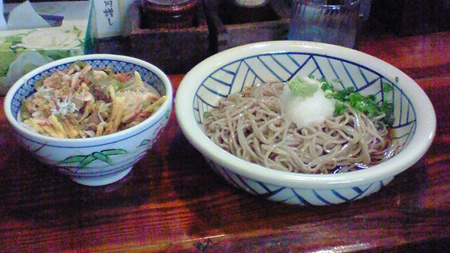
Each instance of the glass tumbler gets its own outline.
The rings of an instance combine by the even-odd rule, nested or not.
[[[350,48],[355,48],[360,9],[360,0],[294,0],[292,4],[290,25],[288,39],[291,40],[299,40],[321,42],[338,45]]]

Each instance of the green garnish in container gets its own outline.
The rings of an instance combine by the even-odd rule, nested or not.
[[[381,115],[384,114],[383,122],[391,127],[394,122],[393,111],[393,103],[389,101],[384,97],[382,101],[377,102],[375,96],[373,95],[364,96],[356,91],[353,87],[351,87],[341,90],[336,90],[332,84],[323,78],[319,80],[322,84],[321,88],[325,93],[328,98],[332,98],[336,100],[334,116],[340,115],[348,111],[348,105],[355,109],[363,113],[372,119]],[[392,92],[394,88],[392,85],[386,82],[382,82],[384,95],[385,94]]]

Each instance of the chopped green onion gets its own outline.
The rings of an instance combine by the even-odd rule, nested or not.
[[[335,90],[332,84],[322,78],[321,81],[322,85],[322,89],[325,93],[328,98],[334,98],[336,101],[334,115],[338,116],[348,111],[348,105],[355,109],[365,114],[370,118],[374,118],[384,114],[383,122],[390,126],[394,123],[393,110],[393,103],[385,100],[377,103],[374,95],[363,96],[363,95],[355,91],[355,88],[351,87],[341,90]],[[383,92],[388,93],[393,90],[393,86],[388,83],[383,83]]]

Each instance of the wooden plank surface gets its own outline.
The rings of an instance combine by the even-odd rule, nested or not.
[[[320,207],[307,207],[293,206],[262,200],[234,188],[226,183],[209,168],[200,155],[182,135],[173,112],[166,129],[153,150],[133,169],[131,174],[119,182],[108,186],[91,188],[78,185],[55,173],[49,168],[41,164],[20,148],[10,136],[1,98],[0,131],[0,251],[13,252],[61,252],[70,251],[85,252],[108,251],[145,252],[153,251],[174,252],[309,252],[322,251],[338,252],[383,251],[418,252],[438,249],[442,252],[448,251],[443,242],[450,238],[449,218],[450,208],[449,174],[450,154],[450,101],[449,97],[450,31],[404,38],[392,36],[364,37],[359,46],[360,50],[394,65],[415,79],[428,95],[435,106],[438,122],[437,135],[431,148],[419,162],[396,178],[379,192],[364,199],[341,205]],[[176,90],[184,75],[172,75],[170,78]]]

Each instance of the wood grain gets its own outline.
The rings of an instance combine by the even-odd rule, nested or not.
[[[156,146],[132,171],[127,177],[117,183],[103,187],[85,187],[74,183],[34,159],[11,138],[2,106],[0,116],[0,251],[13,252],[98,252],[111,251],[144,252],[310,252],[321,251],[339,252],[380,251],[417,252],[433,250],[448,251],[445,241],[450,238],[449,220],[450,208],[449,173],[450,155],[449,72],[450,32],[402,38],[392,36],[364,37],[358,49],[394,65],[412,77],[425,91],[435,106],[438,122],[437,135],[431,148],[419,162],[401,174],[379,192],[364,199],[341,205],[320,207],[300,207],[271,202],[257,198],[230,186],[208,168],[202,157],[189,143],[180,131],[174,113]],[[184,75],[174,75],[170,78],[176,90]]]

